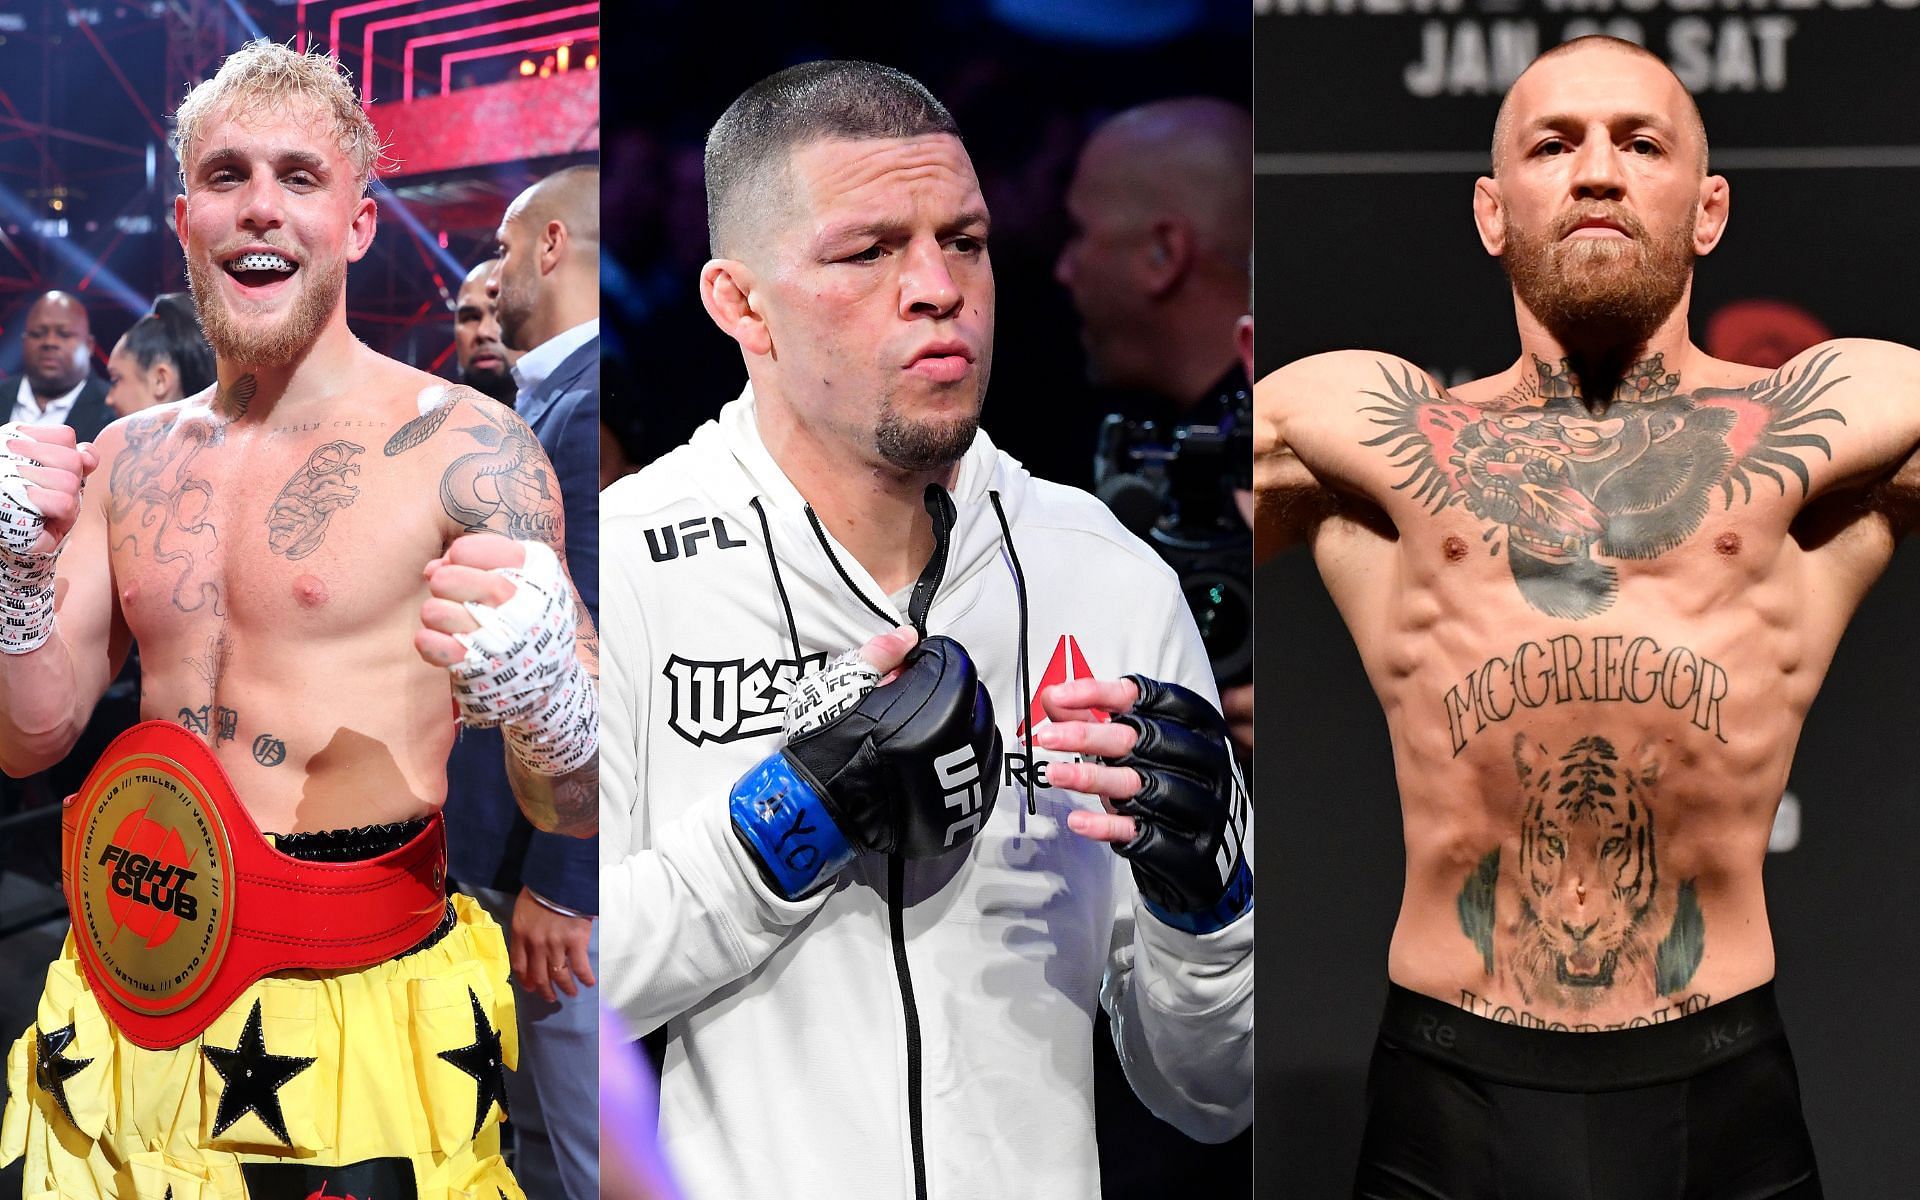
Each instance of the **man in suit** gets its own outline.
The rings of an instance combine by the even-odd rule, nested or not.
[[[67,424],[75,429],[78,442],[91,442],[114,417],[106,402],[108,384],[91,373],[89,361],[93,346],[88,315],[80,300],[71,293],[56,290],[46,292],[29,308],[23,332],[23,371],[3,392],[11,403],[11,421],[27,425]]]
[[[598,839],[554,838],[531,829],[504,788],[478,785],[450,787],[449,851],[452,874],[493,907],[507,931],[517,988],[522,1062],[508,1094],[517,1140],[515,1171],[530,1195],[592,1200],[597,1196],[597,1006],[591,992],[597,965]],[[499,229],[499,263],[487,287],[506,348],[523,352],[512,370],[518,389],[514,405],[553,460],[563,501],[567,553],[583,603],[597,616],[599,393],[598,170],[575,166],[537,182],[512,203]],[[499,758],[499,750],[469,732],[456,749],[454,770],[465,778],[464,762]]]

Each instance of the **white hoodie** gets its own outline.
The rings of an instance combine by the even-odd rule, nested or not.
[[[604,998],[640,1033],[666,1024],[669,1040],[661,1087],[661,1144],[691,1200],[890,1200],[915,1197],[918,1173],[931,1200],[1098,1197],[1091,1039],[1096,999],[1109,1010],[1120,1058],[1135,1091],[1152,1110],[1197,1138],[1222,1141],[1248,1126],[1252,1109],[1253,913],[1208,936],[1179,933],[1146,913],[1124,859],[1066,829],[1065,814],[1098,800],[1046,786],[1043,759],[1028,815],[1023,726],[1031,693],[1062,676],[1146,674],[1218,699],[1201,642],[1172,571],[1086,493],[1034,479],[980,433],[957,471],[950,550],[925,625],[966,647],[990,693],[1007,756],[994,813],[968,850],[917,863],[864,854],[822,893],[795,904],[772,894],[729,827],[728,792],[740,775],[780,746],[781,713],[796,670],[907,621],[907,591],[888,598],[852,555],[826,535],[759,439],[750,389],[682,447],[603,493],[602,955]],[[1016,675],[1025,609],[1028,696]]]

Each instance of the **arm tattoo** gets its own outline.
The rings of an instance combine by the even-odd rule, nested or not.
[[[523,420],[497,404],[469,406],[481,421],[460,429],[485,448],[456,458],[446,470],[439,487],[443,507],[451,518],[469,532],[494,531],[518,540],[541,541],[564,555],[559,491],[538,441]]]
[[[506,753],[509,784],[522,811],[530,823],[542,831],[578,837],[589,837],[597,833],[598,811],[598,758],[564,775],[547,777],[527,770],[509,747]]]
[[[350,460],[364,451],[364,446],[338,439],[316,449],[285,485],[267,514],[270,550],[294,561],[306,557],[323,543],[332,512],[352,504],[359,490],[347,480],[360,472],[359,466]]]
[[[1515,738],[1513,758],[1518,782],[1519,835],[1516,861],[1504,865],[1498,848],[1483,857],[1467,877],[1456,899],[1461,929],[1478,950],[1486,976],[1516,990],[1525,1002],[1576,1014],[1626,999],[1654,1007],[1689,984],[1704,955],[1705,923],[1692,878],[1673,882],[1660,875],[1654,806],[1659,803],[1660,762],[1651,748],[1624,763],[1609,738],[1597,735],[1580,738],[1557,757],[1522,733]]]
[[[195,474],[195,460],[206,447],[217,443],[219,429],[204,419],[180,420],[178,413],[131,419],[124,428],[126,441],[108,473],[108,512],[115,536],[114,549],[127,548],[137,557],[148,557],[174,575],[169,599],[178,611],[189,614],[210,606],[215,615],[224,616],[219,580],[208,570],[211,553],[219,544],[219,532],[208,516],[214,496],[210,481]]]
[[[383,449],[384,456],[392,457],[423,444],[440,428],[454,408],[455,400],[450,396],[431,409],[403,425],[386,443]]]
[[[1471,405],[1434,391],[1426,377],[1381,368],[1386,390],[1365,393],[1380,403],[1363,409],[1384,432],[1361,444],[1384,450],[1402,477],[1393,485],[1435,515],[1458,504],[1483,521],[1493,554],[1505,548],[1516,585],[1529,606],[1554,616],[1576,620],[1605,612],[1617,594],[1617,571],[1599,557],[1646,560],[1666,554],[1698,530],[1716,493],[1724,509],[1752,501],[1756,476],[1772,480],[1785,497],[1790,473],[1805,496],[1812,484],[1801,451],[1833,457],[1827,439],[1804,428],[1822,422],[1846,423],[1838,410],[1813,406],[1846,376],[1829,376],[1839,352],[1829,350],[1796,372],[1785,369],[1743,388],[1700,387],[1686,392],[1657,354],[1633,366],[1606,403],[1593,405],[1582,396],[1565,360],[1557,368],[1535,358],[1536,377],[1504,397]]]

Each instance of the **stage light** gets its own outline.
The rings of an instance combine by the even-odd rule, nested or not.
[[[563,44],[557,48],[556,53],[557,69],[563,72],[569,69],[570,45]]]
[[[529,58],[522,60],[519,66],[519,73],[523,76],[532,76],[537,70],[536,64]]]
[[[442,249],[446,249],[449,243],[448,234],[444,229],[438,232],[438,241],[439,245]]]
[[[64,200],[58,197],[49,200],[49,207],[55,212],[61,212],[64,208]]]
[[[598,63],[597,55],[593,53],[588,53],[584,60],[585,69],[591,71],[597,69]]]

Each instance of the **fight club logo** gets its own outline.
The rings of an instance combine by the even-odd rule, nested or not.
[[[226,831],[215,806],[186,768],[163,755],[138,753],[97,774],[76,802],[82,807],[66,865],[74,919],[82,952],[90,961],[90,977],[128,1007],[145,1014],[163,1015],[183,1009],[209,986],[229,941],[232,921],[228,895],[233,863]]]
[[[1047,666],[1033,686],[1034,699],[1027,718],[1015,729],[1015,738],[1024,738],[1030,726],[1036,729],[1049,720],[1039,698],[1048,687],[1074,680],[1095,677],[1076,639],[1071,635],[1062,635],[1057,642]],[[1095,710],[1095,719],[1103,722],[1109,719],[1107,714]]]
[[[824,665],[826,654],[815,654],[796,660],[694,660],[672,655],[662,670],[671,687],[669,727],[695,747],[709,741],[724,743],[782,732],[785,705],[801,674]]]

